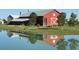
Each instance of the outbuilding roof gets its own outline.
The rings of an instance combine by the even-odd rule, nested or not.
[[[24,19],[17,18],[10,21],[16,21],[16,22],[20,21],[21,22],[30,20],[27,18],[22,18]]]

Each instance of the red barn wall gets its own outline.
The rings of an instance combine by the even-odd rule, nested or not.
[[[43,25],[47,26],[58,25],[58,21],[57,23],[58,18],[57,17],[61,14],[55,10],[53,10],[48,13],[44,15],[43,21]]]

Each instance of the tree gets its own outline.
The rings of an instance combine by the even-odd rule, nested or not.
[[[65,23],[67,19],[66,18],[66,13],[62,12],[58,17],[59,20],[58,21],[59,26],[63,26]]]
[[[75,25],[79,25],[79,23],[78,19],[76,19],[75,24]]]
[[[76,17],[77,19],[77,15],[73,13],[71,13],[71,16],[69,22],[68,21],[69,26],[73,26],[76,25],[77,21]]]
[[[31,25],[35,25],[36,23],[37,18],[37,14],[33,12],[30,14],[30,19],[29,24]]]
[[[79,21],[78,20],[77,25],[79,25]]]
[[[6,23],[8,22],[4,19],[3,18],[4,23]]]

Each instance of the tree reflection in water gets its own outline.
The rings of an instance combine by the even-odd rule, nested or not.
[[[13,33],[9,31],[7,31],[7,35],[8,37],[12,37],[13,35]]]
[[[32,44],[36,44],[34,43],[38,40],[36,40],[36,35],[34,34],[30,34],[29,36],[29,40]]]
[[[79,41],[75,39],[74,40],[73,38],[68,40],[69,42],[69,46],[71,50],[77,49]]]
[[[2,31],[1,29],[0,32]]]
[[[63,39],[64,40],[59,41],[57,44],[56,48],[59,50],[65,50],[67,46],[68,42]]]
[[[43,40],[42,35],[33,34],[29,34],[29,38],[28,36],[30,42],[33,44],[34,44],[38,41],[36,40]]]
[[[75,50],[76,50],[78,46],[79,41],[75,39],[71,38],[73,39],[69,39],[67,42],[66,40],[62,40],[57,43],[57,47],[55,47],[59,50],[66,50],[68,46],[70,48],[68,49]]]
[[[15,33],[13,32],[7,31],[7,35],[10,39],[11,38],[19,37],[19,33]]]

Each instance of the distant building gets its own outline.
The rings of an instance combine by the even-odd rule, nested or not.
[[[18,14],[17,16],[13,16],[13,20],[12,20],[7,24],[10,25],[20,25],[24,24],[25,25],[29,22],[29,18],[25,17],[21,17],[21,13],[18,17]]]
[[[29,21],[29,19],[25,18],[27,19],[23,18],[25,19],[21,18],[16,18],[18,19],[14,19],[9,22],[9,25],[22,25],[22,24],[26,25]]]
[[[4,24],[4,21],[2,20],[0,20],[0,24]]]
[[[58,24],[57,20],[58,22],[58,17],[61,13],[54,9],[55,10],[47,10],[38,12],[34,12],[37,14],[37,18],[36,25],[38,24],[43,26],[47,26],[58,25]],[[29,17],[31,13],[30,12],[23,14],[22,15],[20,11],[20,16],[19,17],[12,20],[9,24],[14,24],[14,26],[16,22],[16,26],[17,25],[24,23],[27,23],[30,19],[29,18],[31,17]]]

